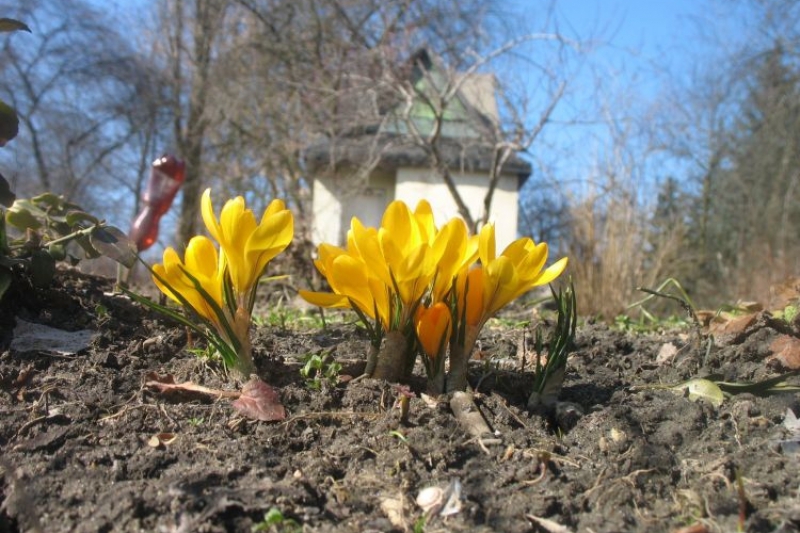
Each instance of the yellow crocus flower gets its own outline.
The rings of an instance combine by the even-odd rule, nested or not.
[[[347,236],[348,241],[347,248],[347,252],[352,256],[361,258],[368,267],[371,275],[377,277],[388,287],[392,287],[392,281],[390,271],[381,248],[378,229],[370,227],[365,227],[358,218],[354,217],[351,221],[351,226]]]
[[[181,296],[197,314],[209,320],[215,324],[219,324],[219,317],[208,300],[195,288],[195,284],[186,273],[191,274],[216,305],[221,309],[223,304],[222,277],[217,250],[212,241],[204,236],[195,236],[188,243],[183,262],[173,247],[169,247],[164,251],[162,264],[153,265],[154,281],[160,290],[174,301],[182,305]]]
[[[397,199],[388,205],[384,213],[378,235],[383,255],[388,265],[397,265],[423,242],[427,242],[427,223],[428,217],[423,214],[419,215],[427,221],[422,225],[405,203]],[[424,208],[420,205],[422,213]]]
[[[240,196],[225,203],[218,221],[213,209],[210,196],[210,189],[206,189],[202,196],[201,207],[202,217],[210,234],[220,245],[233,287],[238,296],[246,299],[264,272],[268,263],[289,245],[293,237],[293,217],[291,211],[287,210],[283,201],[276,199],[269,204],[258,224],[252,210],[246,208],[244,199]]]
[[[535,286],[547,284],[560,275],[567,265],[567,258],[563,258],[544,270],[547,254],[547,245],[543,243],[537,245],[529,238],[521,238],[511,243],[500,255],[496,255],[496,247],[494,226],[490,224],[482,227],[478,240],[478,255],[481,263],[473,268],[460,270],[456,282],[456,302],[460,333],[452,340],[450,348],[450,370],[447,382],[447,391],[465,390],[467,383],[466,378],[467,364],[480,331],[487,320],[503,307]]]
[[[535,244],[532,239],[526,237],[515,240],[497,257],[495,250],[495,234],[493,224],[488,224],[481,229],[478,247],[481,267],[469,273],[470,286],[467,290],[466,299],[467,324],[480,326],[502,308],[534,287],[548,284],[560,275],[567,266],[567,257],[563,258],[547,268],[543,268],[547,260],[548,248],[546,243]],[[479,284],[482,288],[482,296],[475,293]],[[460,302],[464,300],[464,295],[459,295]],[[479,269],[480,274],[475,273]]]
[[[379,319],[385,329],[389,328],[390,316],[389,296],[385,286],[381,281],[370,275],[369,270],[363,260],[347,255],[341,255],[333,261],[328,281],[335,293],[344,295],[366,315],[374,320]]]
[[[353,304],[368,317],[374,320],[379,319],[384,329],[388,329],[391,318],[389,294],[385,282],[377,277],[376,272],[380,272],[373,263],[369,268],[360,253],[351,234],[365,235],[362,245],[369,246],[369,237],[373,236],[372,248],[377,249],[376,234],[363,227],[358,220],[354,218],[350,234],[348,250],[327,244],[321,244],[318,248],[318,258],[314,265],[327,280],[334,293],[328,293],[300,290],[298,294],[309,303],[323,307],[350,308]],[[379,257],[373,261],[380,261]]]
[[[353,218],[348,236],[348,254],[361,260],[368,271],[367,277],[371,280],[379,280],[385,287],[385,292],[396,295],[407,311],[411,310],[423,296],[430,284],[436,270],[436,260],[426,239],[432,227],[417,220],[414,215],[402,201],[396,201],[391,203],[384,214],[382,225],[379,229],[364,227],[358,218]],[[424,220],[424,207],[420,215]],[[329,278],[332,288],[334,284]]]

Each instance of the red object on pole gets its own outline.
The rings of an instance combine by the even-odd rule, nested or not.
[[[154,244],[158,236],[159,224],[160,219],[169,209],[185,177],[185,163],[171,155],[165,155],[152,162],[150,178],[142,195],[142,209],[133,222],[128,236],[136,245],[139,251],[145,250]]]

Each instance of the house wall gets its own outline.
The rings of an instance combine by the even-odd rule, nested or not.
[[[314,178],[312,189],[312,206],[313,218],[311,239],[315,244],[324,243],[339,243],[339,234],[341,230],[342,206],[336,192],[337,188],[335,176],[319,175]]]
[[[451,218],[458,215],[457,206],[441,177],[426,168],[400,168],[397,172],[396,198],[404,201],[413,209],[419,200],[426,199],[431,204],[437,225],[441,225]],[[517,237],[518,199],[518,179],[516,175],[502,175],[494,193],[490,214],[490,222],[495,222],[497,247],[499,252]],[[474,217],[479,217],[483,212],[483,203],[486,191],[487,175],[482,173],[452,173],[456,185],[465,203]]]
[[[437,225],[441,225],[451,218],[458,215],[457,207],[441,178],[428,168],[401,168],[394,172],[386,170],[375,170],[366,184],[361,186],[353,185],[354,180],[329,175],[319,176],[313,182],[313,203],[314,221],[312,229],[312,241],[317,244],[324,242],[343,246],[352,216],[356,216],[367,226],[379,226],[386,206],[395,199],[404,200],[412,210],[421,199],[427,199],[432,207]],[[490,216],[490,221],[495,223],[497,248],[501,250],[517,237],[518,199],[518,179],[516,175],[503,175],[500,179],[494,194]],[[453,173],[460,193],[474,217],[482,215],[487,175],[480,173]],[[349,182],[349,188],[344,185]]]
[[[350,227],[352,217],[356,216],[366,226],[379,226],[384,210],[395,197],[395,177],[393,172],[384,170],[374,170],[365,184],[358,184],[357,179],[347,174],[350,170],[346,169],[338,175],[329,175],[317,176],[313,183],[313,206],[314,220],[312,228],[312,241],[317,244],[322,242],[340,245],[346,243],[346,234]]]

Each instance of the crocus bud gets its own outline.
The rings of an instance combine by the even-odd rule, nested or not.
[[[450,337],[452,326],[451,314],[447,305],[441,302],[439,302],[428,308],[421,306],[418,309],[415,322],[417,337],[426,355],[432,359],[434,359],[440,356]]]

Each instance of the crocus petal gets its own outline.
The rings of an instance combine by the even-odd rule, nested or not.
[[[285,210],[262,219],[262,222],[248,238],[245,248],[245,265],[249,272],[257,278],[261,276],[268,262],[285,250],[292,241],[294,229],[292,212]]]
[[[221,242],[221,231],[216,217],[213,208],[210,196],[210,188],[204,191],[201,200],[201,214],[206,227],[210,234],[217,242]]]
[[[318,259],[314,261],[314,263],[320,273],[327,278],[329,269],[334,259],[340,255],[347,254],[347,252],[341,248],[328,244],[324,243],[319,245],[317,251]]]
[[[177,303],[181,303],[175,293],[163,284],[160,279],[162,279],[171,285],[167,271],[163,264],[155,264],[152,268],[155,274],[153,277],[154,282],[161,292]]]
[[[261,223],[263,224],[264,220],[269,217],[282,211],[287,210],[285,204],[282,200],[278,199],[273,199],[268,206],[264,212],[262,216]]]
[[[218,324],[218,318],[207,298],[197,289],[187,273],[194,277],[197,282],[217,306],[222,306],[222,293],[221,280],[216,268],[216,251],[212,243],[205,237],[196,237],[191,240],[187,249],[187,265],[183,263],[175,250],[170,247],[165,250],[163,257],[163,264],[157,264],[153,266],[154,280],[159,289],[176,302],[183,305],[181,298],[198,314]],[[210,262],[200,268],[199,264],[207,254]]]
[[[468,238],[466,226],[462,219],[454,218],[443,227],[436,235],[433,247],[435,250],[443,241],[444,247],[437,261],[437,270],[432,295],[433,301],[443,301],[451,287],[456,273],[466,266],[465,261],[473,261],[467,258],[468,248]]]
[[[501,255],[508,257],[516,264],[523,260],[528,254],[530,249],[529,244],[532,244],[532,240],[526,236],[512,241],[503,251]]]
[[[324,292],[316,292],[303,290],[299,290],[298,293],[306,302],[320,307],[331,308],[349,308],[350,304],[348,298],[345,296],[337,294]]]
[[[219,244],[222,251],[219,262],[229,273],[232,285],[239,298],[246,298],[264,272],[268,263],[288,246],[293,237],[293,218],[291,212],[285,209],[285,204],[279,200],[273,200],[267,208],[258,224],[252,211],[246,207],[244,198],[240,196],[226,202],[221,211],[219,220],[215,217],[208,188],[203,194],[201,202],[201,212],[208,231]]]
[[[418,202],[414,212],[414,217],[420,230],[421,241],[428,242],[433,240],[436,234],[436,230],[433,213],[430,203],[423,199]]]
[[[397,243],[409,243],[413,239],[419,241],[419,235],[417,234],[415,239],[413,234],[414,224],[412,213],[404,202],[396,200],[387,207],[382,218],[381,227],[386,230],[388,235]]]
[[[482,266],[460,272],[457,283],[457,288],[459,316],[463,316],[467,324],[473,326],[477,326],[482,320],[484,313],[484,272]]]
[[[389,290],[383,282],[376,278],[370,277],[368,281],[369,291],[373,299],[373,306],[375,310],[371,316],[380,320],[384,330],[389,330],[391,322],[391,302]],[[377,313],[377,317],[374,317],[375,313]]]
[[[331,276],[327,279],[335,292],[351,299],[355,305],[370,318],[375,318],[375,307],[369,284],[367,269],[363,261],[347,255],[342,255],[334,260],[331,269]]]
[[[514,267],[511,261],[507,257],[500,256],[484,267],[485,276],[484,283],[484,305],[486,318],[490,317],[498,310],[506,305],[513,300],[519,288],[518,281]]]
[[[541,243],[535,246],[530,239],[521,255],[517,257],[510,257],[521,276],[529,279],[533,279],[537,277],[544,266],[546,262],[548,254],[548,248],[546,243]]]
[[[568,263],[568,258],[564,257],[546,269],[539,275],[535,281],[536,286],[548,284],[559,276],[565,269]]]
[[[348,252],[361,258],[368,267],[371,273],[383,281],[387,286],[391,286],[392,282],[388,267],[379,242],[378,231],[374,228],[368,228],[364,227],[360,220],[354,217],[351,222],[351,229],[352,241],[355,247],[354,251],[348,248]]]
[[[495,232],[494,224],[489,223],[482,227],[479,234],[479,256],[481,263],[485,265],[494,260],[496,255]]]
[[[218,270],[219,264],[217,250],[212,241],[204,236],[195,236],[190,240],[185,253],[185,269],[196,278],[203,288],[219,307],[223,303],[221,270]],[[212,315],[212,309],[198,291],[197,294],[203,302],[201,307],[207,308],[208,315]],[[187,278],[187,283],[193,290],[194,284]]]
[[[256,228],[257,224],[254,215],[249,209],[245,209],[245,203],[243,197],[239,196],[226,202],[221,212],[220,217],[221,236],[220,243],[226,251],[229,256],[234,255],[239,255],[241,256],[248,238]],[[238,251],[240,254],[232,254],[233,251]]]
[[[188,243],[185,255],[186,268],[195,275],[200,275],[204,277],[212,277],[216,274],[218,265],[218,257],[217,250],[212,241],[206,237],[202,236],[194,236]]]

